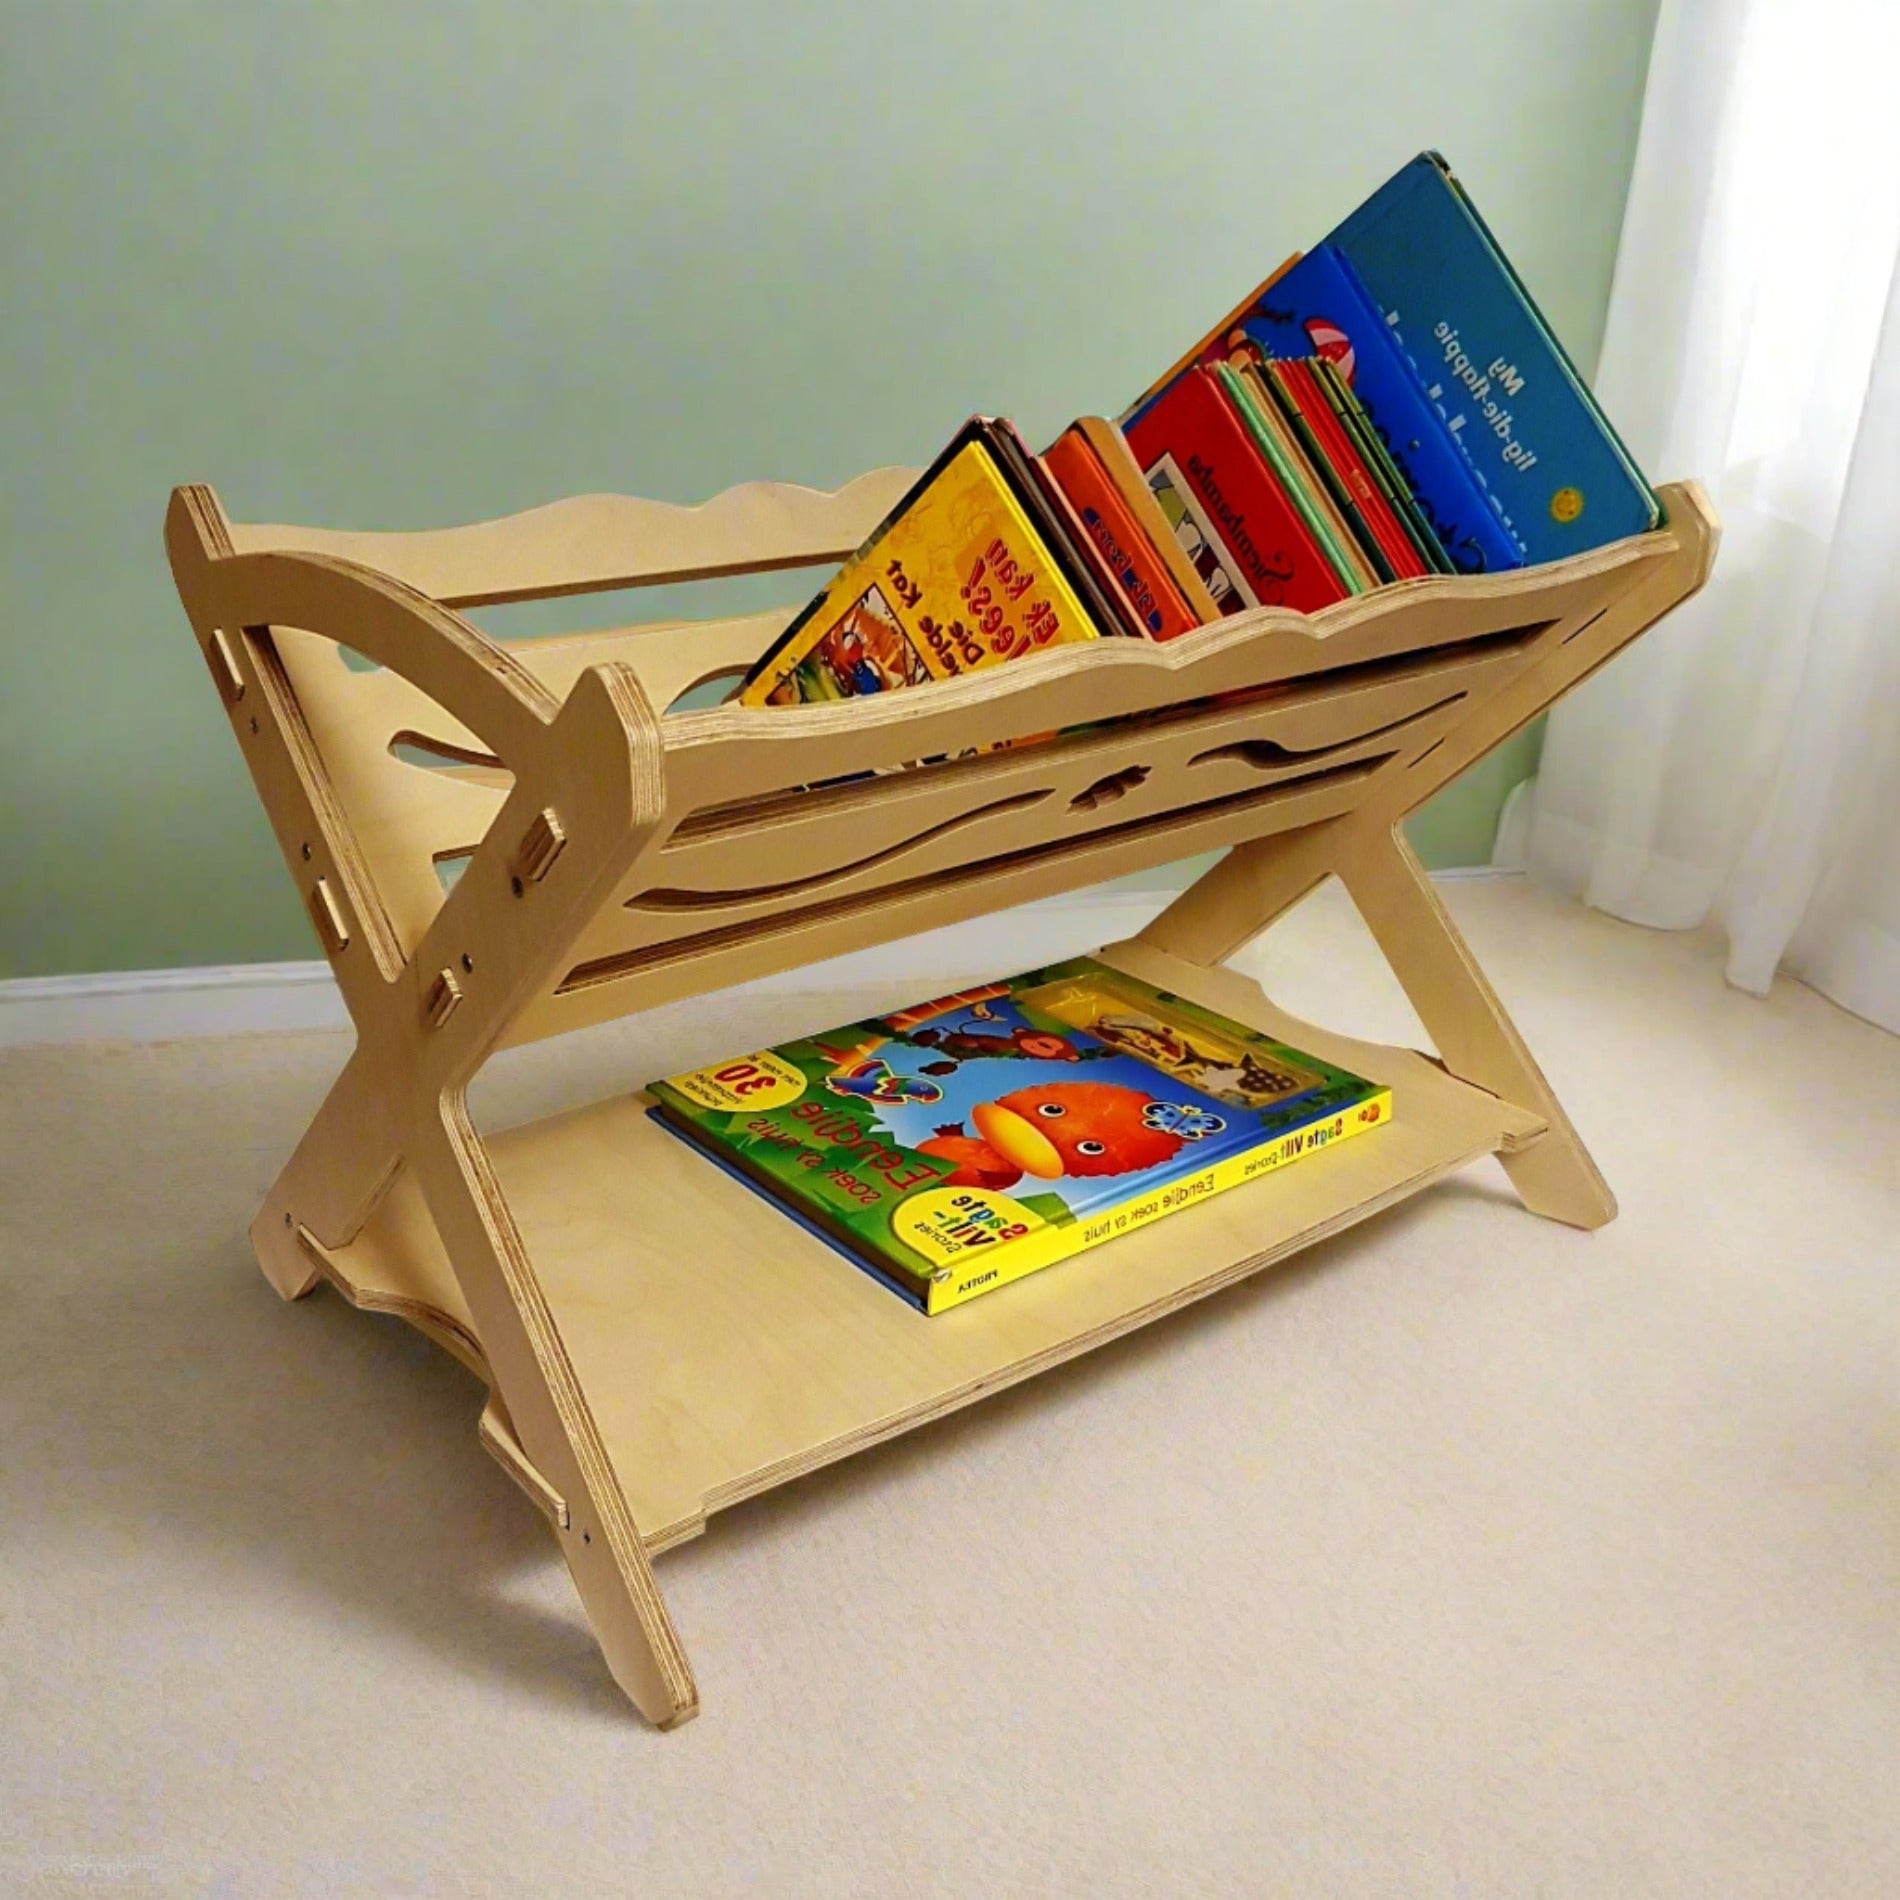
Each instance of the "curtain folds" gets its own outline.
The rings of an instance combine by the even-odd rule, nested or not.
[[[1709,588],[1553,713],[1527,827],[1530,867],[1619,917],[1675,929],[1717,918],[1729,934],[1731,981],[1759,993],[1785,967],[1870,1019],[1900,1033],[1900,6],[1885,0],[1663,0],[1596,390],[1640,463],[1657,479],[1694,475],[1707,483],[1724,523],[1724,544]]]

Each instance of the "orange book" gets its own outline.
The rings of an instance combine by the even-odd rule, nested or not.
[[[1131,609],[1138,626],[1152,640],[1167,641],[1202,625],[1183,597],[1159,551],[1143,531],[1076,425],[1072,425],[1040,456],[1041,465],[1073,509],[1079,532],[1088,538]]]

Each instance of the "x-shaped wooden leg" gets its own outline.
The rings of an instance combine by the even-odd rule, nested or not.
[[[1264,839],[1236,848],[1147,927],[1140,940],[1205,966],[1224,962],[1331,874],[1340,877],[1451,1074],[1545,1117],[1548,1133],[1500,1160],[1528,1209],[1582,1228],[1600,1227],[1617,1213],[1614,1197],[1402,834],[1382,823],[1344,819],[1306,831]]]

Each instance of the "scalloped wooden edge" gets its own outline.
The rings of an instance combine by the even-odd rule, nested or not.
[[[833,492],[766,480],[739,484],[693,506],[606,493],[577,496],[480,523],[418,532],[362,532],[273,524],[230,524],[233,551],[315,553],[352,561],[403,581],[447,607],[475,606],[766,571],[845,559],[862,543],[866,522],[880,520],[916,480],[920,470],[893,466],[866,472]]]

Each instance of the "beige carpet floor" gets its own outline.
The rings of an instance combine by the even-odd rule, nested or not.
[[[1711,943],[1636,931],[1501,880],[1449,886],[1452,905],[1621,1197],[1622,1218],[1590,1237],[1524,1215],[1490,1163],[1264,1277],[989,1404],[730,1513],[658,1568],[699,1677],[705,1712],[674,1735],[644,1729],[608,1681],[541,1521],[476,1444],[477,1382],[396,1322],[356,1315],[330,1292],[282,1306],[252,1268],[242,1230],[347,1046],[331,1035],[12,1051],[0,1073],[0,1893],[907,1895],[1897,1895],[1900,1871],[1900,1045],[1792,984],[1761,1003],[1724,988]],[[832,1015],[829,1003],[744,996],[590,1038],[564,1084],[545,1050],[510,1058],[486,1105],[503,1120]],[[1321,897],[1273,937],[1263,962],[1288,1006],[1354,1030],[1405,1031],[1407,1015],[1340,901]]]

